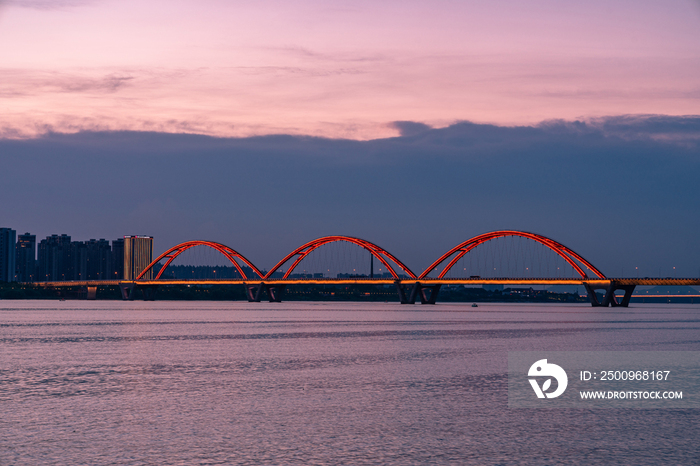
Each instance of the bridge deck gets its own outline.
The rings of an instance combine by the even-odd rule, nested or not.
[[[150,285],[252,285],[261,283],[279,285],[299,285],[303,284],[318,285],[392,285],[396,284],[409,285],[418,282],[427,285],[492,285],[496,284],[511,285],[579,285],[585,284],[606,286],[614,283],[618,285],[655,286],[700,286],[700,278],[613,278],[605,279],[559,278],[555,279],[545,278],[494,278],[485,279],[479,278],[457,279],[399,279],[345,278],[339,279],[325,278],[307,279],[170,279],[148,280],[99,280],[36,282],[34,285],[45,287],[87,286]]]

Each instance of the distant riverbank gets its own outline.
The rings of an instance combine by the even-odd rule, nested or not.
[[[588,302],[588,298],[574,293],[559,293],[529,288],[510,288],[492,291],[481,288],[466,288],[459,286],[441,288],[438,301],[451,302]],[[286,287],[283,299],[287,301],[345,301],[368,302],[387,302],[400,301],[396,289],[392,286],[360,285],[303,285]],[[156,295],[157,300],[226,301],[242,301],[247,300],[244,287],[239,285],[218,285],[214,286],[190,285],[179,285],[175,286],[160,286]],[[87,294],[85,287],[46,288],[33,285],[14,283],[2,283],[0,287],[0,299],[85,299]],[[98,287],[96,296],[97,300],[120,300],[121,296],[118,287],[114,286]]]
[[[481,288],[465,288],[460,286],[442,287],[437,302],[460,302],[529,303],[589,303],[588,297],[577,293],[557,292],[527,288],[508,288],[501,290],[488,290]],[[398,302],[399,298],[394,286],[359,285],[327,285],[323,286],[313,285],[287,287],[283,297],[283,301],[352,302]],[[244,288],[239,285],[220,285],[214,286],[190,285],[179,285],[175,286],[160,286],[156,294],[156,300],[183,301],[247,301]],[[87,290],[83,287],[48,288],[16,283],[0,283],[0,299],[87,299]],[[675,294],[667,295],[646,295],[638,294],[632,296],[631,303],[673,303],[700,304],[700,297]],[[121,300],[120,290],[115,286],[98,287],[96,300]]]

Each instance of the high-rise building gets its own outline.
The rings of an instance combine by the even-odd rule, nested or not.
[[[110,279],[124,279],[124,238],[120,238],[112,241],[111,256],[111,270]]]
[[[149,236],[124,236],[124,280],[135,280],[139,275],[152,261],[152,255],[153,237]],[[142,279],[152,279],[152,271],[149,271]]]
[[[87,276],[89,280],[103,280],[111,278],[111,258],[112,252],[110,246],[109,241],[102,239],[98,240],[92,239],[86,242],[87,252],[88,250],[87,263]]]
[[[35,281],[36,269],[36,236],[26,232],[24,235],[17,235],[16,252],[16,280],[20,282],[31,282]]]
[[[10,282],[15,281],[15,263],[16,253],[15,249],[16,239],[16,231],[9,228],[0,228],[0,282]]]
[[[109,243],[106,239],[83,241],[71,241],[71,237],[66,235],[52,235],[39,243],[39,257],[35,280],[40,281],[85,280],[99,280],[112,279],[112,251]]]
[[[70,272],[70,276],[66,275],[67,280],[88,280],[88,269],[89,261],[88,246],[86,242],[78,241],[73,241],[71,244],[70,259],[71,263]]]
[[[41,241],[38,248],[38,265],[36,275],[37,281],[60,281],[73,279],[73,267],[71,237],[64,234],[60,235],[52,235]]]

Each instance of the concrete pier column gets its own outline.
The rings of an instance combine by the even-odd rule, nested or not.
[[[612,280],[610,282],[602,284],[593,284],[586,282],[583,283],[593,307],[628,307],[631,297],[636,285],[623,285]],[[605,293],[602,302],[598,300],[595,290],[603,290]],[[615,295],[615,290],[624,290],[625,293],[621,300]]]
[[[261,284],[245,284],[246,290],[246,295],[249,302],[261,302],[262,292],[264,284],[260,283]]]
[[[398,279],[395,283],[401,304],[415,304],[420,288],[420,283],[402,285]]]
[[[134,292],[135,288],[135,284],[133,283],[120,283],[119,286],[121,294],[123,300],[134,300],[135,294]]]
[[[268,293],[269,298],[269,302],[282,302],[282,297],[287,285],[266,285],[266,289]]]
[[[420,288],[420,292],[419,296],[422,304],[435,304],[442,284],[429,285],[419,284]],[[425,294],[427,290],[429,293]]]
[[[159,285],[137,285],[137,288],[141,290],[144,301],[155,301],[156,293]]]

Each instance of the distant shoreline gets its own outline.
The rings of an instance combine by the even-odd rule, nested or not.
[[[585,295],[575,293],[563,293],[527,288],[507,288],[503,290],[486,290],[482,288],[445,288],[441,289],[437,301],[447,303],[589,303],[589,298]],[[303,302],[400,302],[395,288],[369,285],[339,286],[327,286],[301,286],[289,287],[284,291],[283,301]],[[161,301],[247,301],[245,289],[240,285],[202,286],[161,286],[158,290],[155,299]],[[0,300],[84,300],[88,298],[84,287],[48,288],[15,283],[2,283],[0,287]],[[660,296],[636,295],[631,298],[631,303],[675,303],[700,304],[700,295],[684,296],[680,295]],[[122,300],[118,287],[114,286],[106,286],[98,289],[95,299],[101,301]],[[268,301],[266,295],[262,301]]]

